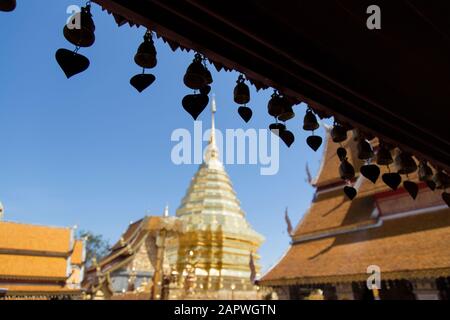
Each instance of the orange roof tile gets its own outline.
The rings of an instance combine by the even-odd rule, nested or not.
[[[72,251],[71,259],[71,263],[75,265],[82,265],[84,262],[85,257],[84,253],[84,241],[82,240],[76,240],[74,244],[73,253]]]
[[[64,279],[67,277],[67,262],[66,258],[62,257],[34,256],[7,254],[0,254],[0,278],[26,278]]]
[[[262,283],[269,284],[281,284],[291,281],[298,283],[313,283],[342,280],[346,277],[361,275],[362,279],[367,278],[366,270],[369,265],[378,265],[385,279],[389,274],[402,273],[417,273],[432,274],[434,270],[446,270],[442,272],[450,276],[450,212],[450,208],[438,212],[419,215],[385,221],[381,227],[374,228],[296,244],[292,245],[287,253],[280,262],[263,277]]]
[[[69,228],[62,228],[25,224],[10,222],[0,222],[0,249],[31,251],[58,253],[67,253],[71,250],[70,246],[72,237],[72,230]]]
[[[51,295],[66,294],[78,294],[82,291],[78,289],[70,289],[62,286],[54,285],[42,285],[38,284],[32,285],[18,285],[4,284],[0,284],[0,288],[7,289],[7,295],[15,295],[38,294],[42,294],[46,295],[47,294]]]

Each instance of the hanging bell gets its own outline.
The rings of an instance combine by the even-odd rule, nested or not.
[[[309,131],[313,131],[318,129],[319,128],[319,124],[316,117],[312,111],[310,110],[312,109],[308,109],[306,112],[304,119],[303,126],[303,130]]]
[[[433,176],[433,172],[432,170],[425,161],[420,161],[419,166],[418,174],[420,182],[421,181],[428,181],[432,180]]]
[[[212,84],[213,80],[211,73],[207,68],[205,64],[204,66],[204,76],[206,83],[206,85],[208,85]]]
[[[197,53],[194,58],[193,62],[189,66],[184,76],[183,80],[185,85],[190,88],[196,90],[194,89],[199,89],[207,85],[207,82],[205,68],[202,63],[202,59],[201,55]]]
[[[417,169],[417,165],[413,158],[410,154],[404,152],[400,152],[395,159],[395,164],[397,168],[399,174],[410,174],[416,171]]]
[[[9,12],[13,11],[16,7],[16,0],[0,0],[0,11]]]
[[[90,11],[91,5],[87,5],[81,8],[81,12],[75,14],[71,20],[64,26],[63,33],[67,41],[78,47],[89,47],[93,45],[95,41],[95,25]]]
[[[341,179],[346,180],[350,180],[354,178],[355,176],[355,172],[354,168],[347,159],[343,159],[339,167],[339,171]]]
[[[376,163],[379,165],[385,165],[387,166],[393,163],[393,159],[390,150],[383,145],[380,145],[380,147],[377,153],[376,158]]]
[[[239,77],[237,81],[237,84],[234,89],[234,101],[238,104],[243,104],[241,105],[247,104],[250,100],[250,92],[249,87],[245,84],[243,75],[239,75]]]
[[[283,96],[279,99],[281,99],[282,112],[281,113],[278,117],[278,120],[285,122],[295,117],[295,114],[292,107],[292,104],[286,96]]]
[[[436,173],[433,177],[433,182],[434,180],[437,189],[446,189],[450,187],[450,176],[446,174],[441,170],[440,170],[436,172]]]
[[[347,140],[347,130],[342,126],[338,124],[335,124],[331,130],[330,133],[331,137],[333,142],[338,143],[343,142],[343,141]]]
[[[134,57],[134,60],[137,65],[143,68],[154,68],[157,63],[156,50],[152,38],[151,32],[148,31],[144,36],[144,41],[140,45]]]
[[[371,145],[368,141],[364,139],[360,139],[357,145],[358,154],[358,158],[362,160],[368,160],[374,157],[374,153],[373,149]]]
[[[279,94],[275,91],[272,95],[271,98],[268,103],[268,114],[276,118],[283,112],[283,107],[282,103],[283,103],[281,98]]]

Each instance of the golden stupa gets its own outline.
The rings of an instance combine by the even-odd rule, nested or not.
[[[206,299],[254,299],[258,298],[257,288],[252,282],[253,277],[258,274],[259,270],[257,251],[264,239],[261,235],[254,231],[246,219],[230,180],[219,157],[219,151],[216,144],[214,115],[216,111],[216,104],[213,96],[211,107],[212,114],[211,133],[209,144],[205,154],[204,160],[192,180],[185,196],[176,212],[176,216],[185,224],[185,231],[173,241],[169,241],[166,251],[166,256],[179,280],[178,286],[193,298]]]

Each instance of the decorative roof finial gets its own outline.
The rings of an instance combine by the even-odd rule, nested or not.
[[[205,160],[208,161],[212,159],[218,159],[218,149],[216,143],[215,127],[215,123],[216,103],[215,96],[216,95],[212,94],[211,111],[211,127],[210,140],[207,151],[205,156]]]

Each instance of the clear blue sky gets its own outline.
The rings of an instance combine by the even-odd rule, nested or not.
[[[74,48],[63,38],[62,29],[67,18],[66,9],[71,4],[82,5],[79,1],[51,0],[46,2],[36,1],[19,1],[16,11],[9,14],[0,12],[0,37],[1,41],[0,62],[0,201],[5,205],[6,220],[61,226],[77,226],[103,235],[113,243],[131,222],[149,213],[159,215],[167,202],[173,215],[198,165],[173,165],[169,154],[175,143],[170,140],[171,132],[177,128],[193,129],[193,119],[182,109],[181,100],[190,90],[183,85],[182,77],[194,54],[178,51],[173,53],[163,41],[157,40],[158,64],[152,71],[157,77],[156,83],[139,95],[129,84],[130,77],[141,70],[132,60],[145,32],[144,28],[117,27],[113,18],[93,3],[93,13],[96,26],[96,41],[95,46],[79,51],[90,59],[91,65],[87,71],[67,80],[55,61],[54,54],[58,48]],[[306,182],[305,163],[309,163],[313,175],[317,172],[322,149],[315,153],[305,144],[306,133],[300,128],[305,110],[304,105],[295,107],[298,116],[289,122],[288,126],[295,134],[296,140],[290,149],[281,143],[279,174],[272,176],[261,176],[257,165],[230,165],[226,167],[248,219],[254,228],[267,238],[260,252],[265,270],[278,260],[288,247],[289,241],[284,220],[284,208],[288,206],[293,224],[297,223],[310,204],[313,190]],[[219,129],[234,128],[267,128],[272,121],[266,110],[271,90],[256,92],[252,86],[251,106],[254,112],[253,120],[246,125],[237,114],[237,107],[231,96],[238,75],[234,72],[218,72],[210,66],[214,80],[212,92],[216,94],[218,109],[216,122]],[[209,125],[209,112],[205,111],[199,118]]]

